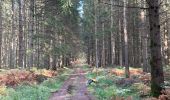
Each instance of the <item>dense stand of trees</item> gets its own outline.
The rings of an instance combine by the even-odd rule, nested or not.
[[[117,1],[111,0],[104,0],[100,1],[95,4],[97,8],[93,6],[95,2],[93,2],[89,0],[86,1],[84,1],[84,15],[82,19],[83,26],[82,24],[83,29],[84,42],[86,46],[87,60],[89,64],[95,64],[96,56],[96,51],[99,52],[98,57],[99,61],[98,62],[99,66],[116,65],[121,65],[119,66],[125,65],[132,66],[136,67],[145,66],[144,70],[148,71],[149,55],[149,35],[148,37],[149,29],[148,16],[146,16],[148,12],[147,9],[143,9],[148,6],[144,0],[139,1],[121,0]],[[97,46],[98,50],[96,50],[95,46],[96,45],[95,40],[99,40],[96,42],[98,42]],[[94,31],[97,30],[97,32]]]
[[[79,33],[79,15],[77,9],[79,5],[79,0],[1,0],[0,3],[0,68],[26,68],[35,67],[51,69],[55,69],[62,66],[69,65],[72,59],[76,58],[78,50],[73,48],[79,48],[79,39],[78,41],[79,36],[78,31]]]
[[[144,72],[151,72],[152,77],[151,82],[152,92],[154,96],[158,96],[163,88],[164,81],[163,70],[163,66],[166,66],[170,64],[169,60],[170,54],[170,45],[169,21],[169,0],[84,0],[84,14],[82,20],[82,34],[84,41],[85,46],[84,50],[86,53],[87,59],[87,63],[91,65],[95,65],[101,67],[110,66],[110,65],[114,66],[118,65],[119,66],[125,66],[126,77],[129,77],[129,66],[136,67],[142,67]]]

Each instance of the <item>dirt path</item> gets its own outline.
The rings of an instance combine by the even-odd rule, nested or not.
[[[96,100],[90,93],[87,89],[86,85],[87,79],[85,77],[85,72],[83,72],[80,68],[76,68],[73,74],[71,74],[69,78],[67,79],[69,80],[66,80],[60,90],[52,94],[52,95],[49,100]]]

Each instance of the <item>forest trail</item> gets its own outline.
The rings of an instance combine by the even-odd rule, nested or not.
[[[71,74],[67,80],[66,80],[61,88],[61,89],[56,92],[53,93],[49,99],[50,100],[96,100],[94,96],[93,97],[87,89],[87,88],[86,84],[87,80],[85,77],[85,73],[86,75],[85,71],[84,71],[80,68],[75,68],[73,74]]]

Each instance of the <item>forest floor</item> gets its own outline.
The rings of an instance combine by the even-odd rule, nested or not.
[[[74,73],[70,75],[68,79],[66,80],[61,88],[61,89],[54,93],[52,95],[49,100],[96,100],[94,96],[91,95],[87,88],[87,80],[85,76],[86,72],[80,68],[75,68],[74,71]]]
[[[83,69],[87,72],[86,77],[88,79],[92,79],[97,81],[88,86],[88,90],[98,99],[96,100],[170,100],[170,69],[167,65],[167,67],[164,67],[165,73],[164,71],[165,79],[165,91],[162,91],[163,94],[158,98],[153,98],[150,92],[151,92],[150,83],[151,77],[150,73],[144,73],[141,68],[134,68],[130,67],[130,78],[125,78],[125,71],[124,67],[114,66],[116,67],[111,67],[99,68],[97,69],[93,67],[90,68],[88,65],[84,65]]]
[[[43,69],[39,69],[33,68],[29,70],[17,69],[8,70],[0,69],[0,100],[48,100],[52,92],[57,91],[63,85],[64,81],[68,79],[69,75],[74,71],[72,69],[64,67],[65,68],[61,68],[56,71],[49,70]]]
[[[93,65],[93,68],[86,64],[77,64],[72,67],[66,68],[68,67],[61,68],[56,71],[41,69],[32,68],[31,70],[24,70],[16,69],[8,70],[0,69],[0,100],[170,100],[170,66],[164,67],[165,82],[166,91],[157,99],[151,97],[150,90],[151,90],[150,85],[151,76],[150,73],[144,73],[141,68],[134,68],[130,67],[130,78],[125,78],[125,68],[117,66],[113,67],[108,67],[100,68],[96,69]],[[91,84],[87,84],[89,79],[94,80]],[[165,97],[169,99],[161,99]]]

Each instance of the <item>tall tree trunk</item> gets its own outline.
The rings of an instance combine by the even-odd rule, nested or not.
[[[34,5],[35,1],[34,0],[30,0],[30,18],[29,22],[30,20],[29,25],[30,25],[29,28],[30,28],[29,31],[29,40],[30,38],[29,43],[29,47],[30,51],[29,58],[29,62],[28,66],[31,67],[33,67],[33,42],[34,28]]]
[[[123,17],[124,31],[124,44],[125,42],[124,46],[125,50],[124,49],[125,55],[125,70],[126,78],[129,78],[130,75],[129,70],[128,57],[128,39],[127,26],[127,21],[126,17],[127,19],[126,13],[127,9],[126,6],[127,0],[124,0],[124,4],[123,13]]]
[[[110,0],[111,6],[111,14],[110,12],[111,16],[111,22],[110,26],[111,30],[111,64],[114,64],[115,62],[115,33],[113,33],[113,21],[114,23],[113,16],[113,0]]]
[[[25,33],[27,33],[26,28],[27,30],[27,23],[26,18],[27,20],[26,16],[27,18],[27,12],[26,8],[27,10],[26,6],[27,8],[26,2],[27,4],[26,0],[23,0],[22,3],[23,4],[22,9],[22,15],[23,19],[22,23],[23,27],[23,53],[24,51],[23,56],[23,65],[25,69],[27,66],[27,54],[26,56],[27,52],[27,48],[28,42],[27,44],[28,39],[27,36],[29,36]]]
[[[39,53],[40,49],[40,40],[38,36],[36,42],[37,44],[36,53],[35,66],[37,66],[39,69],[40,61],[40,51]],[[35,25],[36,29],[35,27],[35,33],[38,34],[40,33],[40,17],[39,16],[35,16]],[[36,0],[34,5],[35,5],[34,9],[35,7],[35,14],[37,14],[39,9],[38,8]]]
[[[13,51],[15,51],[14,47],[15,49],[14,45],[15,41],[15,36],[14,38],[15,34],[15,1],[13,0],[11,0],[12,6],[11,8],[12,10],[11,25],[12,23],[11,32],[12,32],[11,39],[10,52],[10,62],[9,60],[10,65],[9,63],[10,68],[15,68],[15,61],[16,57],[15,56],[15,52]]]
[[[95,24],[94,22],[95,26],[95,38],[96,36],[95,41],[95,49],[96,63],[96,67],[98,68],[99,61],[98,56],[98,43],[97,30],[97,7],[98,3],[97,0],[94,0],[94,5],[95,15],[93,16],[95,16],[94,20]]]
[[[90,37],[88,37],[87,43],[88,41],[87,48],[87,62],[90,66]]]
[[[3,31],[2,26],[2,19],[3,21],[2,16],[2,0],[0,0],[0,68],[2,68],[2,60],[1,56],[3,55],[1,55],[2,49],[2,35]]]
[[[105,25],[106,24],[102,23],[102,30],[103,34],[102,43],[102,67],[106,66],[105,65],[105,31],[104,27],[105,29]]]
[[[142,42],[142,50],[143,48],[142,53],[143,57],[142,55],[143,59],[143,72],[148,72],[148,52],[147,47],[148,49],[147,43],[148,45],[147,41],[147,37],[148,37],[146,29],[145,25],[146,27],[146,21],[145,12],[143,9],[140,13],[141,19],[141,26],[140,24],[141,28]],[[143,8],[144,7],[146,6],[143,4],[145,4],[144,0],[141,0],[141,4]]]
[[[119,7],[118,10],[118,26],[119,24],[118,30],[119,40],[118,38],[119,45],[118,49],[119,47],[119,65],[122,66],[123,66],[123,59],[122,56],[123,58],[122,50],[122,46],[123,48],[122,43],[123,45],[122,40],[122,17],[121,19],[122,14],[121,11],[122,11]],[[118,4],[120,4],[120,1],[118,1]]]
[[[19,7],[19,36],[18,34],[19,42],[19,55],[18,62],[18,66],[23,68],[24,67],[23,64],[23,60],[24,56],[23,58],[24,54],[24,48],[23,35],[23,18],[22,11],[22,7],[23,3],[22,5],[23,1],[21,0],[18,1]]]
[[[160,6],[159,5],[159,0],[147,0],[147,1],[149,5],[149,15],[150,31],[150,36],[151,46],[150,44],[151,52],[151,62],[150,60],[151,68],[151,91],[153,96],[158,97],[161,93],[162,88],[163,90],[162,86],[164,83],[163,67],[162,64],[161,47],[161,41],[160,28],[159,11]]]
[[[57,69],[56,62],[57,64],[57,57],[55,53],[52,53],[51,57],[52,55],[52,69],[55,70]],[[56,39],[52,40],[52,47],[55,48],[56,46],[56,40],[54,40]],[[54,37],[58,37],[54,34],[53,35]]]
[[[169,65],[169,57],[170,57],[168,53],[169,53],[169,49],[168,51],[169,47],[169,43],[168,42],[169,38],[168,34],[169,36],[169,28],[168,30],[169,26],[168,27],[169,23],[169,18],[168,14],[169,16],[169,11],[166,11],[165,13],[165,17],[164,21],[165,19],[164,28],[164,40],[165,38],[164,45],[164,49],[165,57],[164,55],[165,62],[164,60],[165,64],[165,65]],[[167,5],[169,1],[169,0],[164,0],[166,6]],[[168,6],[165,8],[163,8],[163,10],[164,12],[164,9],[168,8],[170,8]],[[163,13],[163,15],[164,15],[164,14]]]
[[[169,35],[170,31],[170,19],[168,17],[167,20],[168,18],[167,23],[167,27],[168,39],[167,44],[168,42],[168,49],[167,51],[168,55],[167,53],[168,59],[168,65],[170,65],[170,33]],[[168,12],[167,13],[168,15]]]

